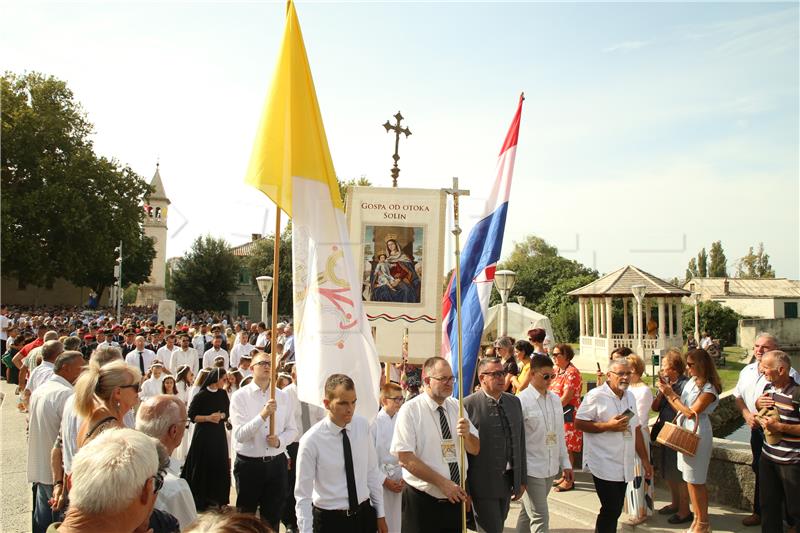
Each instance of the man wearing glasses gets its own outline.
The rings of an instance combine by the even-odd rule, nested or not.
[[[233,471],[237,490],[237,500],[236,505],[240,512],[255,514],[260,507],[260,517],[272,528],[277,530],[288,490],[288,466],[286,452],[287,445],[293,442],[298,432],[295,421],[293,402],[285,392],[276,388],[274,398],[270,394],[271,366],[268,353],[259,352],[252,360],[253,382],[233,393],[230,405],[230,416],[233,430],[233,445],[236,455]],[[274,435],[269,433],[269,416],[274,416]]]
[[[618,519],[622,511],[627,483],[633,480],[635,453],[639,456],[647,479],[652,478],[652,469],[639,425],[634,396],[628,390],[631,372],[626,359],[616,358],[609,362],[606,384],[588,392],[576,415],[575,428],[584,432],[583,468],[592,473],[596,492],[602,505],[597,518],[595,530],[599,533],[616,533]]]
[[[390,448],[398,412],[404,401],[403,394],[401,386],[395,383],[387,383],[381,389],[380,399],[382,408],[371,425],[370,432],[377,455],[378,463],[383,478],[384,512],[389,532],[399,532],[401,528],[401,517],[402,491],[405,484],[402,478],[402,469],[396,457],[390,453]]]
[[[470,475],[467,481],[477,523],[486,533],[501,533],[508,514],[511,499],[518,500],[525,491],[526,473],[525,429],[523,425],[523,413],[519,399],[513,395],[505,392],[505,370],[499,357],[482,358],[478,365],[480,390],[464,399],[464,407],[470,419],[479,431],[480,453],[469,456]]]
[[[425,385],[425,392],[409,401],[400,409],[390,450],[392,454],[397,456],[403,468],[403,477],[406,484],[402,494],[402,533],[455,533],[461,531],[461,504],[467,500],[467,495],[460,485],[462,477],[466,475],[468,464],[464,464],[463,472],[459,467],[462,436],[466,453],[476,456],[480,450],[479,432],[467,418],[459,418],[458,400],[452,397],[454,377],[449,362],[442,357],[431,357],[423,364],[423,381]]]

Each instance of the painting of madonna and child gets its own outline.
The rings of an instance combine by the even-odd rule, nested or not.
[[[420,303],[421,280],[423,273],[423,257],[424,227],[380,226],[366,225],[364,237],[364,262],[363,301],[370,302]]]

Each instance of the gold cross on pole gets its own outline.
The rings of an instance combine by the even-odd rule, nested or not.
[[[397,163],[400,158],[398,151],[399,149],[399,141],[401,133],[405,134],[406,138],[412,134],[410,130],[406,127],[400,127],[400,123],[404,118],[399,111],[394,117],[397,123],[393,125],[387,120],[383,125],[387,132],[394,130],[396,135],[395,144],[395,151],[392,157],[394,161],[393,167],[391,170],[391,174],[393,181],[393,187],[397,187],[397,178],[398,180],[400,170]]]
[[[460,239],[461,229],[459,223],[459,196],[469,196],[469,191],[458,189],[458,177],[453,177],[453,185],[451,189],[441,189],[447,194],[453,196],[454,214],[454,228],[452,232],[455,237],[456,312],[457,320],[457,354],[458,358],[457,379],[459,407],[459,419],[464,417],[463,398],[463,372],[461,298],[460,250]],[[463,474],[466,460],[464,442],[464,438],[460,436],[460,461],[461,470]],[[466,505],[462,501],[462,532],[466,532]],[[465,488],[464,476],[460,475],[461,489]]]

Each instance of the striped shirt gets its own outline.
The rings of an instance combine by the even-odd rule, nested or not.
[[[781,423],[789,425],[800,425],[800,407],[797,403],[793,403],[793,392],[795,388],[800,386],[791,378],[789,384],[781,391],[777,390],[770,384],[765,391],[772,398],[779,413]],[[781,441],[774,445],[770,445],[765,439],[763,446],[763,454],[774,462],[781,464],[800,464],[800,436],[783,433]]]

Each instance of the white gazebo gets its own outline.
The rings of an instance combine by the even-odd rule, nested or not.
[[[568,294],[578,297],[579,309],[580,353],[581,359],[591,358],[603,365],[613,350],[619,347],[628,347],[648,362],[654,351],[683,345],[683,332],[681,298],[690,296],[690,292],[630,265],[628,265]],[[623,301],[623,330],[618,332],[612,330],[612,305],[615,298]],[[648,324],[652,319],[654,308],[657,314],[658,325],[657,330],[648,333]],[[641,309],[639,308],[635,295],[638,290],[643,294]]]

